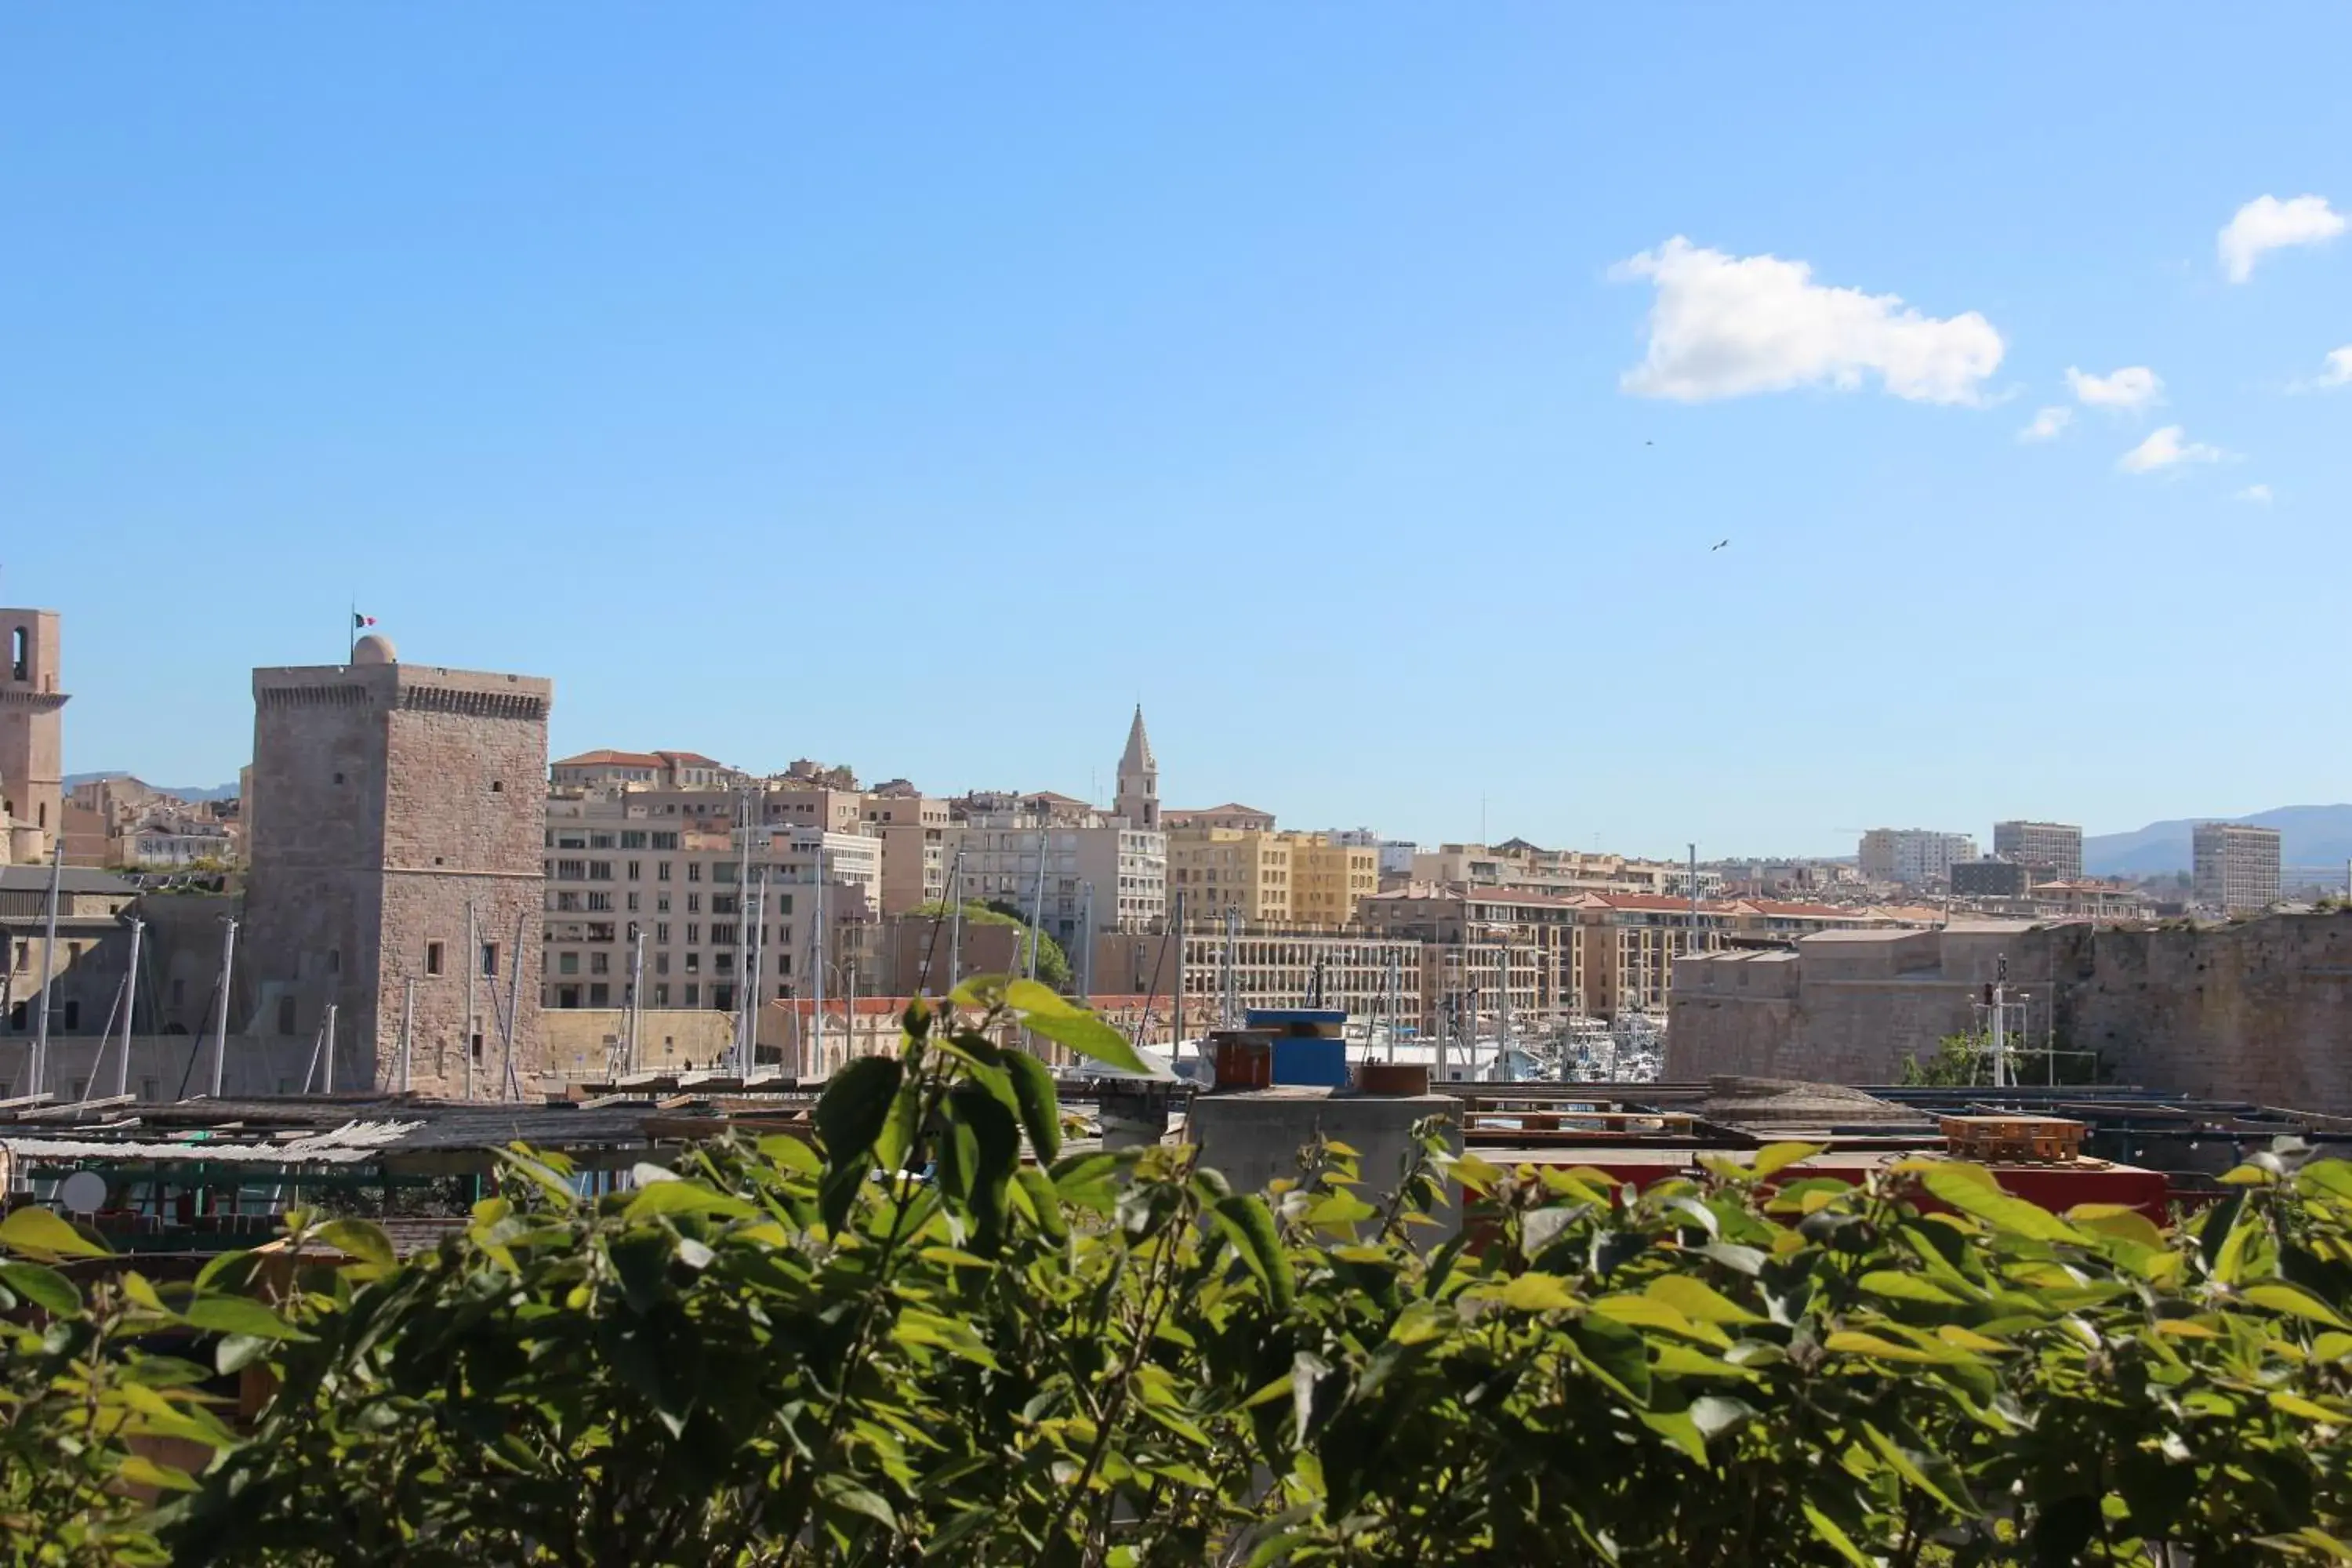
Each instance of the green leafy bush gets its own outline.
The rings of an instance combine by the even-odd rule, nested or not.
[[[2345,1561],[2352,1396],[2352,1166],[2271,1151],[2232,1174],[2232,1197],[2179,1233],[2113,1206],[2048,1215],[1966,1164],[1917,1161],[1854,1188],[1789,1170],[1812,1150],[1787,1144],[1633,1194],[1593,1170],[1497,1169],[1426,1132],[1404,1171],[1360,1182],[1351,1151],[1324,1143],[1272,1194],[1234,1194],[1178,1148],[1063,1154],[1050,1079],[1034,1061],[915,1010],[901,1057],[853,1063],[817,1108],[817,1139],[707,1145],[627,1194],[582,1200],[560,1162],[515,1151],[508,1187],[435,1253],[401,1262],[365,1221],[299,1222],[296,1244],[337,1247],[352,1265],[290,1271],[241,1254],[169,1301],[128,1276],[72,1301],[45,1274],[6,1278],[58,1322],[11,1333],[3,1505],[18,1560],[314,1564],[1349,1563],[1905,1564]],[[142,1335],[195,1328],[221,1368],[267,1367],[279,1389],[234,1441],[187,1389],[197,1370],[142,1354]],[[155,1512],[108,1490],[135,1422],[201,1433],[218,1452],[193,1480],[168,1475]],[[1118,1061],[1120,1037],[1037,984],[987,981],[971,997],[1080,1051]],[[1475,1194],[1474,1224],[1451,1237],[1436,1221],[1448,1181]],[[61,1237],[0,1232],[28,1257]]]

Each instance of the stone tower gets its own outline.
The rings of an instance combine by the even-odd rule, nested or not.
[[[370,635],[355,643],[350,666],[257,668],[246,931],[238,944],[238,968],[252,983],[251,1033],[312,1037],[330,1001],[337,1005],[335,1088],[397,1089],[404,1011],[414,981],[409,1084],[420,1093],[497,1099],[506,1095],[501,1021],[512,1009],[515,1073],[525,1096],[537,1093],[549,712],[552,685],[542,678],[401,665],[388,639]]]
[[[62,709],[68,699],[58,688],[60,644],[59,616],[56,612],[37,609],[0,609],[0,793],[9,830],[9,858],[20,864],[47,859],[53,835],[62,832]]]
[[[1132,828],[1159,830],[1160,824],[1156,766],[1139,702],[1134,714],[1125,748],[1118,766],[1114,814],[1125,818]]]

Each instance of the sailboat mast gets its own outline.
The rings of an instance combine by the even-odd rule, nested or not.
[[[144,921],[134,916],[132,920],[126,986],[123,1032],[113,1094],[120,1097],[127,1091],[128,1061],[133,1032],[138,976]]]
[[[61,890],[62,830],[52,846],[52,867],[46,904],[41,988],[37,999],[37,1032],[31,1061],[31,1091],[37,1095],[42,1092],[47,1068],[52,994],[58,976],[56,959],[58,907]]]

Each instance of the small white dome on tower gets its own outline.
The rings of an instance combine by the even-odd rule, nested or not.
[[[352,647],[351,662],[353,666],[390,665],[397,662],[396,649],[391,639],[379,634],[371,633],[358,638]]]

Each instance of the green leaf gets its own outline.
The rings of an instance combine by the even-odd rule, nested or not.
[[[1664,1275],[1653,1280],[1645,1289],[1645,1296],[1663,1301],[1695,1321],[1716,1323],[1754,1323],[1765,1321],[1762,1317],[1738,1305],[1696,1279],[1685,1275]]]
[[[1830,1333],[1823,1342],[1824,1348],[1833,1352],[1862,1355],[1888,1360],[1924,1363],[1949,1363],[1960,1358],[1960,1352],[1953,1351],[1939,1353],[1920,1347],[1900,1343],[1874,1334],[1853,1331],[1840,1331]]]
[[[1789,1142],[1769,1144],[1758,1150],[1749,1168],[1754,1179],[1761,1181],[1784,1168],[1822,1153],[1829,1147],[1824,1144]]]
[[[1074,1017],[1085,1016],[1085,1010],[1043,984],[1024,977],[1008,981],[1004,988],[1004,1000],[1007,1005],[1024,1014],[1054,1017]]]
[[[1703,1436],[1691,1416],[1684,1412],[1639,1411],[1635,1414],[1644,1425],[1665,1438],[1696,1463],[1704,1466],[1706,1462]]]
[[[114,1472],[118,1479],[163,1490],[191,1491],[197,1489],[197,1483],[183,1471],[165,1466],[142,1455],[133,1454],[123,1457],[116,1462]]]
[[[2352,1423],[2352,1412],[2332,1410],[2301,1395],[2280,1391],[2271,1393],[2266,1396],[2272,1407],[2301,1418],[2329,1423],[2340,1426]]]
[[[1608,1319],[1589,1314],[1570,1323],[1570,1338],[1580,1362],[1636,1404],[1646,1406],[1652,1393],[1647,1344],[1636,1331]]]
[[[2228,1237],[2237,1228],[2237,1221],[2245,1205],[2246,1195],[2244,1190],[2238,1190],[2207,1210],[2200,1226],[2198,1236],[2200,1255],[2210,1273],[2217,1271],[2222,1248]]]
[[[2245,1300],[2270,1310],[2302,1318],[2336,1330],[2352,1330],[2352,1324],[2322,1302],[2295,1287],[2284,1284],[2267,1283],[2245,1287],[2241,1293]]]
[[[1069,1234],[1068,1223],[1062,1211],[1062,1198],[1045,1172],[1025,1166],[1016,1173],[1014,1192],[1026,1199],[1029,1213],[1040,1232],[1057,1244],[1066,1239]]]
[[[978,1227],[981,1250],[991,1252],[1003,1237],[1007,1212],[1007,1188],[1021,1163],[1020,1128],[1013,1112],[982,1085],[967,1079],[953,1086],[942,1104],[949,1134],[941,1142],[940,1175],[942,1191],[967,1201]]]
[[[215,1348],[215,1367],[222,1376],[233,1374],[265,1354],[272,1341],[260,1335],[232,1333],[222,1337]]]
[[[385,1232],[373,1222],[359,1217],[329,1221],[315,1233],[320,1240],[340,1251],[364,1263],[388,1269],[395,1266],[396,1259],[394,1247]]]
[[[79,1290],[65,1276],[40,1264],[0,1262],[0,1284],[57,1317],[65,1318],[79,1314],[83,1304]]]
[[[1295,1301],[1295,1284],[1270,1212],[1263,1199],[1255,1194],[1235,1194],[1218,1200],[1210,1211],[1213,1223],[1231,1239],[1248,1268],[1266,1292],[1267,1300],[1277,1311],[1287,1312]]]
[[[1836,1551],[1856,1568],[1880,1568],[1877,1561],[1864,1553],[1837,1524],[1810,1501],[1801,1501],[1801,1509],[1816,1537]]]
[[[1079,1054],[1118,1070],[1150,1077],[1150,1069],[1126,1038],[1093,1013],[1071,1009],[1064,1013],[1025,1012],[1023,1021],[1028,1028]]]
[[[1055,1081],[1049,1069],[1033,1055],[1017,1049],[1006,1052],[1003,1064],[1017,1100],[1021,1122],[1036,1161],[1047,1164],[1059,1156],[1061,1142],[1059,1108]]]
[[[1879,1455],[1906,1483],[1928,1494],[1951,1511],[1964,1514],[1975,1511],[1955,1499],[1934,1481],[1913,1456],[1867,1421],[1861,1424],[1864,1438]]]
[[[623,1221],[630,1226],[645,1223],[657,1216],[696,1214],[713,1214],[744,1218],[760,1212],[743,1199],[717,1191],[698,1180],[665,1181],[640,1188],[624,1211]]]
[[[761,1154],[790,1173],[813,1176],[820,1173],[823,1166],[814,1151],[804,1139],[791,1133],[779,1133],[761,1138],[756,1145]]]
[[[82,1235],[63,1218],[47,1208],[29,1205],[16,1209],[0,1221],[0,1247],[37,1258],[68,1256],[96,1257],[111,1256],[109,1247]]]
[[[2042,1241],[2083,1243],[2086,1238],[2050,1213],[2025,1200],[2012,1196],[1987,1184],[1979,1175],[1966,1173],[1954,1165],[1939,1165],[1919,1172],[1920,1179],[1928,1191],[1950,1207],[1985,1221],[2003,1231]]]
[[[192,1326],[211,1331],[233,1334],[245,1334],[268,1340],[307,1341],[314,1337],[287,1322],[262,1302],[247,1298],[225,1295],[198,1296],[181,1310],[182,1319]]]
[[[1863,1290],[1889,1299],[1942,1305],[1964,1305],[1964,1300],[1918,1275],[1894,1270],[1871,1270],[1863,1274],[1857,1282]]]
[[[837,1070],[814,1110],[814,1121],[830,1168],[836,1171],[855,1165],[863,1172],[869,1167],[868,1152],[882,1131],[903,1077],[903,1065],[895,1057],[856,1057]]]
[[[1574,1309],[1579,1303],[1579,1299],[1563,1278],[1547,1273],[1529,1271],[1512,1279],[1495,1297],[1501,1306],[1512,1310],[1536,1312]]]
[[[898,1520],[887,1500],[847,1477],[831,1472],[820,1478],[817,1484],[818,1494],[827,1505],[843,1512],[864,1517],[895,1532],[898,1527]]]

